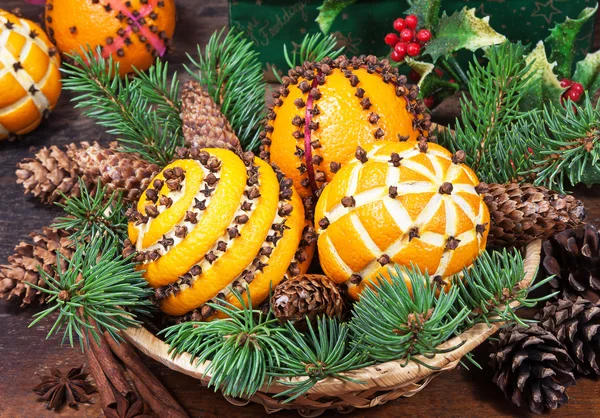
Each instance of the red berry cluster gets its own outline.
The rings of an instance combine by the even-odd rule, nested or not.
[[[574,102],[578,102],[585,91],[585,90],[582,84],[565,78],[559,82],[562,88],[569,88],[562,94],[562,101],[569,99]]]
[[[404,60],[407,55],[412,57],[419,56],[421,49],[431,38],[431,31],[427,29],[416,30],[418,23],[418,18],[414,15],[409,15],[404,18],[399,18],[394,21],[394,29],[400,34],[390,33],[385,36],[385,43],[394,49],[391,54],[391,59],[396,62],[400,62]]]

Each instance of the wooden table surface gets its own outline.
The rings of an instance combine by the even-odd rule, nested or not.
[[[61,347],[57,338],[45,340],[50,324],[46,321],[28,330],[32,315],[37,308],[19,309],[18,304],[0,301],[0,418],[31,417],[102,417],[99,404],[81,405],[78,410],[65,409],[59,414],[47,410],[31,390],[38,382],[37,373],[43,373],[54,367],[64,370],[80,365],[85,360],[78,348]],[[30,148],[53,144],[66,144],[73,141],[88,140],[108,141],[110,137],[102,129],[73,109],[69,102],[70,95],[64,93],[58,107],[49,119],[36,131],[20,142],[0,144],[0,192],[2,197],[0,207],[0,263],[4,262],[17,243],[27,237],[30,231],[49,224],[59,212],[32,199],[23,197],[23,188],[15,183],[14,165],[21,159],[32,155]],[[433,380],[427,388],[416,396],[397,400],[371,410],[356,410],[353,417],[373,416],[388,417],[408,416],[413,417],[493,417],[526,416],[525,411],[512,406],[492,383],[490,369],[468,371],[460,365],[456,370],[445,373]],[[232,406],[219,395],[201,386],[199,382],[147,359],[147,364],[193,417],[261,417],[267,415],[261,405],[251,405],[241,408]],[[215,30],[227,25],[227,0],[177,0],[179,20],[174,43],[176,49],[169,57],[175,68],[181,71],[186,51],[195,51],[197,42],[202,45]],[[600,416],[600,387],[595,380],[585,378],[568,391],[571,403],[551,415],[556,416]],[[600,189],[577,188],[574,194],[585,202],[591,222],[600,226]],[[25,17],[36,20],[43,9],[39,6],[32,6],[20,0],[2,0],[0,7],[9,10],[19,6]],[[476,357],[481,364],[487,364],[487,344],[476,351]],[[294,412],[279,412],[278,416],[299,416]],[[331,411],[324,416],[340,416]]]

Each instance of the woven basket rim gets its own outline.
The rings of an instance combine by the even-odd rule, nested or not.
[[[461,347],[447,353],[435,355],[431,360],[417,355],[418,360],[434,367],[438,370],[426,367],[414,361],[410,361],[405,365],[405,360],[398,360],[372,365],[342,374],[354,380],[350,381],[333,378],[329,378],[319,381],[307,393],[316,396],[335,396],[372,389],[384,391],[402,387],[422,381],[441,371],[450,370],[456,367],[462,357],[471,351],[499,329],[504,324],[497,322],[489,326],[485,323],[477,324],[459,335],[441,344],[438,348],[442,349],[456,346],[462,343]],[[143,327],[125,329],[124,335],[132,344],[149,357],[164,364],[171,369],[201,380],[206,386],[211,376],[205,373],[210,361],[196,365],[188,353],[184,353],[172,358],[169,352],[169,346]],[[528,286],[536,275],[541,255],[542,240],[536,240],[527,245],[525,252],[525,276],[518,285]],[[277,394],[290,388],[275,381],[268,386],[264,385],[260,392],[267,394]],[[293,378],[286,381],[296,381],[302,378]]]

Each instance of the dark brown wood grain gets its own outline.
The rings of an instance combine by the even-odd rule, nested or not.
[[[61,347],[58,338],[44,340],[50,326],[46,321],[28,330],[28,325],[37,308],[20,309],[17,304],[1,301],[0,306],[0,418],[38,417],[101,417],[99,397],[95,395],[95,405],[81,405],[78,410],[66,409],[59,414],[47,410],[31,390],[40,381],[36,375],[54,367],[66,370],[84,363],[84,357],[78,348]],[[23,197],[23,188],[15,183],[14,167],[18,161],[32,154],[32,149],[51,144],[64,144],[74,141],[108,141],[110,137],[103,130],[71,107],[69,94],[64,93],[57,109],[39,129],[19,142],[0,142],[0,263],[4,262],[19,241],[26,238],[29,232],[50,223],[59,211],[40,204],[33,199]],[[491,382],[490,368],[467,370],[460,365],[455,371],[445,373],[438,377],[422,392],[411,398],[397,400],[375,409],[355,411],[352,416],[407,417],[509,417],[525,416],[524,411],[512,406]],[[255,405],[239,408],[232,406],[219,395],[201,386],[198,381],[173,371],[147,358],[146,363],[192,417],[262,417],[267,415],[261,406]],[[227,0],[177,0],[179,20],[174,42],[175,50],[169,57],[172,66],[182,74],[185,52],[194,52],[197,44],[203,44],[213,32],[227,24]],[[572,402],[551,415],[559,417],[600,416],[600,388],[595,379],[580,379],[577,385],[568,391]],[[600,188],[589,189],[578,187],[574,194],[585,201],[591,222],[600,226]],[[27,4],[21,0],[1,0],[0,7],[9,10],[19,6],[25,17],[36,20],[43,8]],[[483,365],[487,364],[487,343],[476,351],[476,358]],[[277,416],[299,416],[294,412],[280,412]],[[342,416],[335,413],[328,413],[324,416]]]

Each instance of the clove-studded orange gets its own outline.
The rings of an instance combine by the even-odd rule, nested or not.
[[[364,287],[386,273],[394,263],[405,266],[414,265],[444,287],[449,285],[451,276],[471,265],[480,252],[484,251],[490,224],[489,210],[483,200],[476,174],[464,162],[464,152],[460,151],[453,155],[440,145],[423,141],[392,142],[384,141],[357,148],[354,158],[343,167],[323,190],[316,207],[315,220],[317,224],[319,258],[325,274],[338,283],[347,285],[350,297],[357,299]]]
[[[271,288],[287,275],[292,276],[306,271],[312,252],[307,248],[316,241],[316,234],[310,226],[305,224],[304,208],[289,179],[285,178],[281,172],[250,153],[245,153],[241,158],[227,149],[207,148],[196,152],[197,159],[176,160],[156,176],[139,201],[136,210],[130,210],[129,237],[132,245],[126,251],[137,251],[136,257],[147,281],[153,287],[162,310],[172,316],[187,315],[195,319],[213,318],[214,311],[205,303],[219,299],[240,305],[231,290],[237,290],[257,306],[268,297]]]
[[[20,18],[0,9],[0,140],[5,139],[11,136],[29,133],[37,127],[45,115],[55,107],[61,93],[60,59],[55,49],[42,29],[36,24],[28,20]]]
[[[102,56],[106,58],[110,56],[119,63],[121,76],[133,71],[134,67],[140,70],[146,70],[154,63],[155,57],[165,55],[175,28],[175,0],[48,0],[46,4],[45,21],[48,34],[61,52],[67,54],[80,54],[82,48],[91,48],[95,51],[99,46],[102,51]]]
[[[289,71],[279,91],[274,94],[274,103],[269,113],[261,148],[261,157],[277,164],[286,175],[293,179],[295,187],[303,198],[310,197],[333,178],[334,173],[351,158],[357,146],[362,146],[378,140],[419,140],[429,135],[430,119],[422,102],[417,100],[418,87],[406,85],[406,77],[400,74],[386,61],[380,61],[374,56],[347,58],[343,56],[333,60],[328,58],[318,63],[306,63]]]

